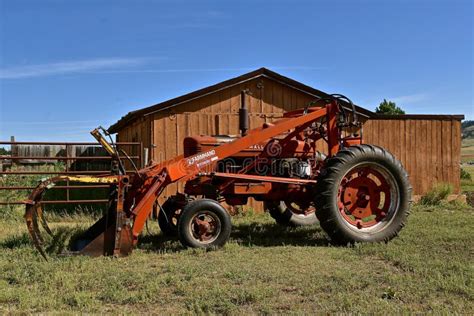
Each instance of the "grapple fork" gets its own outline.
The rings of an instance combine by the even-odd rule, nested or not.
[[[28,232],[32,240],[34,245],[43,257],[47,259],[46,253],[43,247],[44,241],[40,229],[40,224],[51,237],[53,234],[46,221],[41,204],[41,200],[46,191],[52,187],[58,182],[67,180],[86,183],[109,183],[111,192],[108,207],[104,215],[93,225],[71,243],[70,251],[65,254],[79,254],[93,256],[109,255],[122,256],[126,256],[131,252],[133,245],[133,241],[130,221],[123,215],[124,188],[127,182],[122,179],[129,179],[116,176],[94,177],[80,176],[76,177],[61,176],[42,181],[31,194],[26,202],[25,220],[27,225]]]

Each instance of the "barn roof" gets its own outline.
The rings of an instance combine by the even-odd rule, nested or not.
[[[242,75],[192,92],[148,107],[130,112],[123,117],[117,122],[109,127],[108,131],[111,133],[116,133],[126,125],[143,116],[151,114],[155,112],[170,108],[191,100],[196,99],[238,84],[251,80],[262,77],[279,82],[290,87],[318,97],[323,97],[328,96],[328,94],[270,70],[266,68],[261,68]],[[368,117],[372,117],[375,113],[363,108],[356,106],[356,109],[359,114]]]

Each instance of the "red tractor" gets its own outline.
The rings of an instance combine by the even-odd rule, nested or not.
[[[333,95],[315,100],[304,109],[285,113],[282,119],[250,130],[244,90],[241,95],[242,105],[239,113],[241,135],[197,136],[184,139],[184,155],[126,174],[120,154],[112,143],[107,142],[98,128],[91,133],[112,156],[115,162],[111,174],[95,177],[80,176],[76,177],[60,176],[44,181],[32,192],[27,202],[25,218],[34,243],[44,256],[38,221],[50,232],[42,215],[41,198],[44,192],[57,182],[66,180],[91,183],[110,183],[110,199],[108,209],[104,216],[71,245],[71,252],[90,255],[128,255],[135,245],[147,219],[154,208],[158,211],[158,222],[165,234],[177,234],[184,245],[190,247],[218,247],[224,245],[231,233],[231,217],[220,203],[224,201],[231,206],[245,205],[250,197],[263,202],[270,214],[279,224],[295,226],[320,224],[335,244],[387,241],[396,236],[405,223],[409,212],[411,189],[406,171],[395,157],[383,148],[363,143],[360,124],[353,103],[343,95]],[[184,183],[184,192],[172,196],[161,206],[157,201],[166,185],[179,181]],[[318,141],[327,143],[328,152],[324,154],[316,150]]]

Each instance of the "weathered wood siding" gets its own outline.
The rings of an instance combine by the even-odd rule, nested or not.
[[[142,142],[144,148],[150,151],[152,147],[151,141],[152,131],[151,117],[146,117],[137,120],[121,129],[117,136],[117,142]],[[137,156],[144,157],[144,152],[138,152],[142,149],[137,146],[127,145],[122,145],[121,148],[125,150],[130,156]],[[143,161],[141,164],[137,164],[139,168],[148,163],[148,161]],[[125,160],[126,168],[130,169],[131,167],[127,160],[126,162]],[[150,160],[150,155],[147,159]]]
[[[438,183],[451,183],[454,188],[454,193],[460,193],[460,159],[461,137],[461,122],[456,119],[431,117],[426,119],[420,118],[410,119],[400,115],[400,118],[382,119],[371,119],[364,124],[364,142],[381,146],[393,153],[402,163],[409,174],[414,194],[420,195],[425,193]]]

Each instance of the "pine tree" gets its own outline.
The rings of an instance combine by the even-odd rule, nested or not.
[[[388,102],[385,98],[375,110],[376,113],[381,114],[387,114],[396,115],[405,114],[405,111],[398,107],[395,102],[389,101]]]

